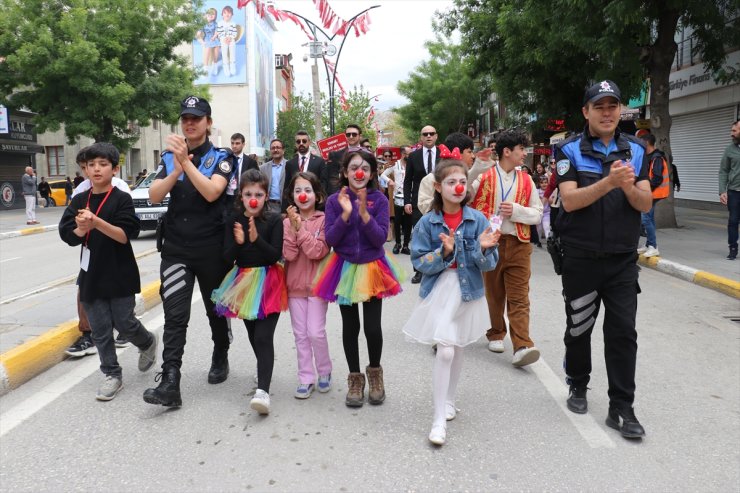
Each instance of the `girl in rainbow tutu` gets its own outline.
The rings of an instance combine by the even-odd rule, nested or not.
[[[339,304],[343,323],[343,345],[349,369],[348,390],[345,403],[351,407],[362,407],[364,400],[365,375],[360,370],[358,341],[360,329],[359,303],[363,304],[364,333],[368,344],[369,362],[366,372],[369,385],[368,402],[372,404],[381,404],[385,398],[383,371],[380,364],[383,342],[381,323],[382,299],[400,293],[404,273],[384,249],[389,227],[389,203],[385,195],[377,187],[377,161],[372,155],[363,151],[346,152],[342,165],[342,189],[328,198],[325,210],[325,234],[327,243],[335,249],[320,265],[313,291],[314,295]]]
[[[282,256],[283,236],[283,224],[281,215],[268,213],[264,207],[269,193],[267,181],[259,170],[248,170],[241,177],[239,200],[235,202],[236,210],[226,223],[224,244],[225,256],[234,266],[211,296],[216,311],[220,316],[243,319],[248,333],[249,340],[257,359],[258,387],[249,406],[261,414],[269,414],[270,408],[269,389],[273,370],[274,358],[273,337],[280,313],[288,308],[286,283],[283,267],[279,262]]]

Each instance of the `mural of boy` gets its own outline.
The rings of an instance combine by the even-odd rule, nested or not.
[[[216,32],[222,48],[222,63],[225,76],[231,77],[236,75],[236,53],[235,48],[238,32],[237,25],[232,20],[234,13],[232,7],[227,5],[222,10],[222,20],[218,23]]]

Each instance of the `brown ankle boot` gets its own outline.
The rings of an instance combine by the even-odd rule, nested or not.
[[[359,373],[350,373],[348,377],[348,391],[345,402],[348,407],[362,407],[364,402],[365,374]]]
[[[368,400],[369,403],[375,405],[382,404],[385,399],[385,394],[382,367],[374,368],[367,366],[366,371],[369,385]]]

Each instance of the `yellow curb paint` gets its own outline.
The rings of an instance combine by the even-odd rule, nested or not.
[[[4,370],[4,375],[7,379],[7,385],[9,389],[14,389],[66,358],[64,351],[79,337],[78,320],[72,320],[63,323],[41,335],[34,338],[0,355],[0,370]],[[159,294],[160,280],[147,284],[141,291],[147,311],[161,301]],[[7,389],[0,389],[0,396]]]
[[[9,388],[14,389],[64,359],[64,349],[73,343],[79,337],[78,320],[72,320],[64,323],[51,330],[0,355],[0,363],[4,368],[7,376]]]
[[[740,282],[734,281],[730,279],[703,271],[700,271],[695,274],[694,283],[706,287],[722,292],[737,299],[740,299]]]
[[[640,255],[639,259],[639,263],[653,268],[657,267],[658,261],[659,263],[660,258],[659,256],[653,257],[645,257],[644,255]]]
[[[37,233],[40,233],[44,231],[44,227],[34,227],[32,228],[26,228],[19,231],[21,236],[22,235],[29,235]]]

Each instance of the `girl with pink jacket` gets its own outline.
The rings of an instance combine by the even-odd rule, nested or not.
[[[288,291],[288,302],[297,352],[299,384],[294,395],[297,399],[308,399],[316,387],[322,393],[330,391],[332,365],[329,353],[325,327],[328,302],[312,295],[313,282],[321,260],[329,253],[330,249],[325,240],[324,226],[325,222],[324,213],[316,210],[316,206],[324,202],[325,197],[318,179],[312,172],[301,172],[294,175],[287,192],[290,205],[287,209],[287,216],[284,220],[284,232],[283,255],[285,259],[286,280]]]

